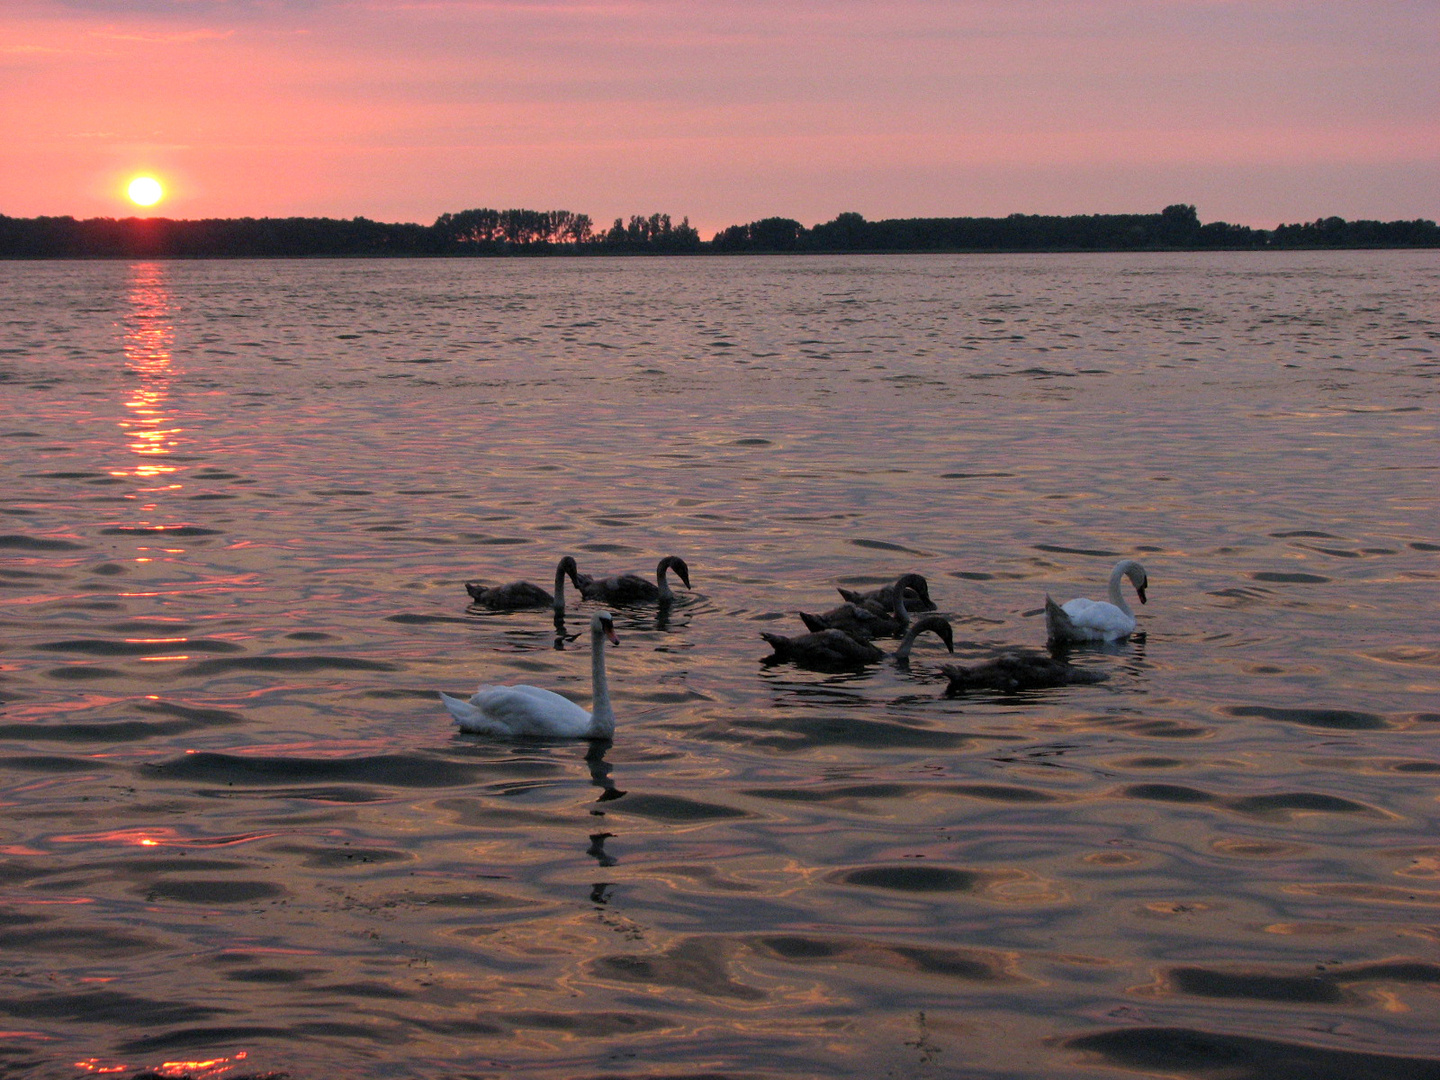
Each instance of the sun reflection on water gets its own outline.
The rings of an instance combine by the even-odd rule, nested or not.
[[[198,1080],[202,1078],[219,1077],[233,1070],[248,1057],[248,1052],[242,1050],[229,1057],[219,1057],[202,1060],[167,1062],[147,1070],[145,1074],[174,1079],[187,1078]],[[73,1062],[74,1067],[89,1075],[110,1075],[132,1071],[133,1066],[97,1058],[90,1058]]]
[[[174,327],[171,294],[165,280],[163,263],[142,263],[132,266],[129,294],[130,309],[121,323],[126,367],[137,378],[124,404],[128,412],[119,424],[128,436],[128,449],[142,459],[129,469],[112,470],[113,475],[156,481],[178,470],[162,460],[175,451],[184,428],[177,426],[168,403],[171,381],[176,373],[173,366]]]

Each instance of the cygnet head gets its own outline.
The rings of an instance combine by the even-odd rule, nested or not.
[[[660,563],[659,573],[663,573],[666,569],[673,570],[687,589],[691,588],[687,565],[684,559],[678,556],[668,556]]]

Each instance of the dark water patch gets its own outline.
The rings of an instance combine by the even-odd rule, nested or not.
[[[85,926],[70,928],[35,928],[0,931],[0,950],[8,957],[29,954],[44,956],[56,953],[73,953],[90,959],[101,957],[110,959],[148,954],[157,949],[157,943],[153,940],[136,935],[97,926]]]
[[[110,1024],[127,1028],[149,1025],[159,1026],[194,1022],[220,1015],[228,1010],[191,1002],[185,1003],[161,1001],[113,990],[94,990],[76,993],[39,994],[27,997],[12,996],[0,998],[0,1013],[26,1020],[69,1020],[93,1024]]]
[[[249,800],[259,796],[285,800],[308,801],[325,804],[344,805],[358,805],[387,801],[394,798],[393,794],[377,788],[340,785],[313,786],[290,786],[267,789],[253,786],[245,788],[242,792],[229,787],[221,788],[200,788],[192,793],[198,797],[217,799],[242,799]]]
[[[46,673],[48,678],[60,681],[99,681],[126,678],[125,673],[117,669],[100,666],[75,665],[65,667],[49,669]]]
[[[1440,763],[1427,761],[1409,761],[1396,763],[1390,767],[1390,771],[1405,773],[1434,774],[1440,772]]]
[[[220,879],[216,880],[179,880],[151,882],[141,890],[147,899],[164,899],[184,903],[201,905],[247,903],[283,896],[286,891],[280,886],[270,882]]]
[[[420,1030],[439,1035],[471,1040],[482,1038],[507,1036],[511,1033],[493,1022],[463,1019],[457,1020],[434,1020],[422,1017],[408,1018],[407,1023]]]
[[[272,1039],[277,1045],[288,1045],[294,1042],[296,1032],[292,1028],[255,1025],[192,1027],[131,1038],[116,1044],[116,1053],[138,1056],[191,1048],[206,1050],[219,1046],[250,1045]],[[150,1080],[143,1072],[131,1080]],[[256,1076],[254,1080],[269,1080],[269,1074]],[[281,1080],[286,1074],[276,1074],[274,1080]],[[242,1076],[233,1080],[246,1080]],[[164,1074],[152,1074],[157,1078]]]
[[[468,543],[480,546],[508,546],[525,545],[533,542],[529,539],[520,537],[498,536],[487,534],[468,534],[462,534],[461,539]]]
[[[742,810],[675,796],[654,794],[631,794],[615,810],[619,812],[630,813],[660,821],[685,822],[742,818],[752,816]]]
[[[885,541],[861,538],[848,541],[853,546],[868,549],[898,552],[919,557],[929,557],[930,553],[910,548],[896,543]]]
[[[1177,803],[1187,803],[1200,804],[1217,802],[1216,797],[1206,792],[1186,786],[1154,783],[1148,784],[1132,785],[1122,789],[1120,795],[1127,798]]]
[[[266,656],[211,660],[189,665],[182,669],[183,674],[196,676],[223,674],[238,671],[247,671],[280,674],[293,674],[335,671],[367,671],[390,672],[401,670],[396,664],[345,657],[322,656],[285,657]]]
[[[1061,796],[1036,789],[1014,785],[989,784],[978,783],[953,785],[946,788],[950,792],[967,797],[992,801],[1016,803],[1047,803],[1061,801]]]
[[[853,938],[793,934],[757,937],[751,940],[751,948],[759,954],[790,963],[842,963],[902,972],[930,975],[970,982],[992,983],[1015,981],[1000,964],[978,953],[948,948],[893,945]]]
[[[1323,709],[1294,709],[1258,706],[1233,706],[1222,709],[1223,714],[1239,718],[1259,718],[1312,727],[1345,730],[1384,730],[1392,726],[1386,719],[1375,714],[1355,711]]]
[[[402,1001],[411,999],[415,996],[390,985],[370,982],[357,982],[355,983],[333,984],[315,988],[316,992],[338,995],[344,997],[356,997],[365,999]]]
[[[288,640],[295,640],[299,641],[312,642],[336,640],[336,636],[324,632],[316,631],[296,631],[283,635]]]
[[[1117,767],[1128,769],[1141,770],[1168,769],[1185,767],[1186,763],[1183,759],[1164,757],[1150,757],[1140,756],[1121,760],[1116,762]]]
[[[7,582],[23,583],[27,583],[39,581],[63,581],[68,580],[68,574],[61,572],[51,572],[25,571],[5,568],[0,570],[0,580]]]
[[[1440,1059],[1405,1057],[1331,1049],[1247,1036],[1228,1035],[1187,1028],[1136,1028],[1096,1033],[1067,1040],[1063,1045],[1070,1049],[1097,1055],[1115,1066],[1211,1080],[1440,1080]]]
[[[911,727],[896,723],[868,720],[858,717],[808,717],[790,716],[782,725],[764,721],[738,721],[704,725],[689,731],[697,737],[717,742],[730,742],[789,751],[800,751],[823,747],[844,746],[875,749],[894,748],[954,750],[970,745],[973,740],[971,736],[945,731]]]
[[[1440,552],[1440,544],[1436,544],[1424,542],[1411,542],[1408,546],[1414,550],[1426,552]]]
[[[611,1038],[675,1027],[675,1021],[657,1015],[622,1012],[572,1013],[556,1013],[535,1011],[503,1014],[499,1017],[520,1029],[535,1029],[561,1032],[580,1038]]]
[[[90,574],[98,576],[117,576],[128,572],[128,568],[119,564],[111,562],[99,564],[89,569]]]
[[[175,526],[120,526],[107,528],[100,530],[100,535],[119,536],[138,536],[154,538],[185,537],[197,537],[221,535],[223,531],[190,525],[177,525]]]
[[[181,635],[189,631],[193,624],[186,622],[134,619],[129,619],[106,624],[105,629],[115,633],[126,634],[144,634],[156,637]]]
[[[0,538],[0,549],[43,552],[56,552],[85,550],[85,545],[64,540],[38,537],[21,534],[2,534]]]
[[[677,988],[704,996],[754,1002],[768,999],[768,995],[759,989],[739,982],[732,977],[730,956],[735,946],[726,940],[710,938],[689,938],[658,954],[621,954],[602,957],[592,962],[591,967],[597,977],[615,982]]]
[[[518,897],[480,890],[468,890],[462,893],[408,893],[396,898],[397,902],[417,906],[432,906],[443,909],[473,910],[512,909],[536,906],[536,902]]]
[[[472,785],[483,772],[483,766],[473,766],[416,754],[389,754],[345,759],[238,755],[204,751],[183,755],[170,761],[140,766],[146,778],[232,785],[267,785],[290,782],[325,781],[417,789],[465,786]]]
[[[1278,532],[1268,534],[1273,538],[1287,539],[1292,538],[1323,539],[1328,540],[1341,540],[1345,538],[1328,533],[1308,530],[1296,530],[1292,531]]]
[[[924,865],[896,865],[871,867],[832,874],[830,880],[840,884],[911,893],[972,892],[983,879],[977,872],[952,868]]]
[[[413,613],[403,613],[384,617],[384,621],[405,625],[419,625],[452,623],[469,625],[473,620],[460,616],[429,615]]]
[[[4,758],[5,767],[25,771],[59,774],[64,773],[81,773],[101,771],[107,767],[106,763],[90,758],[80,759],[47,755],[30,755],[26,756],[8,756]]]
[[[768,439],[759,437],[751,437],[734,440],[731,445],[740,446],[769,446],[773,445],[772,441]]]
[[[1344,995],[1333,979],[1315,975],[1289,976],[1260,973],[1231,973],[1196,967],[1183,967],[1166,972],[1168,979],[1179,992],[1196,996],[1298,1003],[1339,1003]]]
[[[914,785],[891,783],[870,783],[812,788],[804,787],[748,789],[745,794],[756,797],[784,801],[806,803],[821,803],[842,802],[860,799],[885,799],[902,798],[916,789]]]
[[[1325,794],[1309,792],[1289,792],[1237,798],[1226,800],[1226,806],[1238,812],[1256,814],[1267,814],[1281,812],[1376,813],[1373,809],[1347,799]]]
[[[1043,543],[1032,545],[1033,549],[1051,553],[1066,554],[1093,557],[1113,558],[1117,559],[1122,557],[1120,553],[1106,549],[1084,549]]]
[[[323,847],[299,845],[281,845],[271,848],[275,853],[301,855],[303,864],[306,868],[325,869],[347,868],[410,861],[415,858],[412,854],[392,849],[373,847]]]
[[[940,479],[970,479],[993,478],[1011,478],[1017,474],[1006,472],[991,472],[959,473],[952,473],[940,474]]]
[[[243,647],[230,642],[212,639],[200,638],[177,641],[132,641],[105,639],[83,638],[38,643],[34,647],[37,651],[71,653],[86,655],[110,657],[143,656],[153,655],[160,651],[180,649],[187,652],[232,653],[243,651]]]
[[[1342,983],[1367,982],[1398,982],[1440,986],[1440,964],[1411,960],[1389,960],[1343,967],[1328,973]]]
[[[130,876],[156,876],[168,873],[180,872],[215,873],[250,869],[250,864],[239,860],[196,857],[188,857],[181,852],[171,856],[147,858],[128,858],[95,860],[87,865],[116,870]]]
[[[236,971],[227,973],[224,978],[230,981],[252,984],[277,985],[290,985],[302,982],[307,978],[305,973],[273,968],[244,971]]]
[[[1160,718],[1128,717],[1118,718],[1096,718],[1091,721],[1095,726],[1121,730],[1141,737],[1171,739],[1193,739],[1209,737],[1215,729],[1180,721]]]
[[[1332,579],[1324,576],[1302,573],[1289,573],[1261,571],[1249,575],[1253,580],[1265,582],[1277,583],[1320,584],[1329,583]]]

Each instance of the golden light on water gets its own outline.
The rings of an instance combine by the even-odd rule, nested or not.
[[[157,460],[172,452],[182,429],[174,425],[169,413],[168,401],[170,380],[173,374],[171,350],[174,340],[171,301],[160,264],[139,264],[133,268],[129,297],[131,308],[122,324],[126,365],[135,377],[128,400],[124,404],[130,414],[120,425],[130,436],[129,449],[142,460],[134,466],[115,475],[133,475],[142,479],[154,479],[177,470]]]

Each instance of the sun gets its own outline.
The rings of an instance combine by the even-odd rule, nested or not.
[[[140,176],[133,179],[128,185],[127,192],[130,199],[139,206],[150,207],[158,203],[164,197],[164,189],[161,183],[153,177],[147,176]]]

